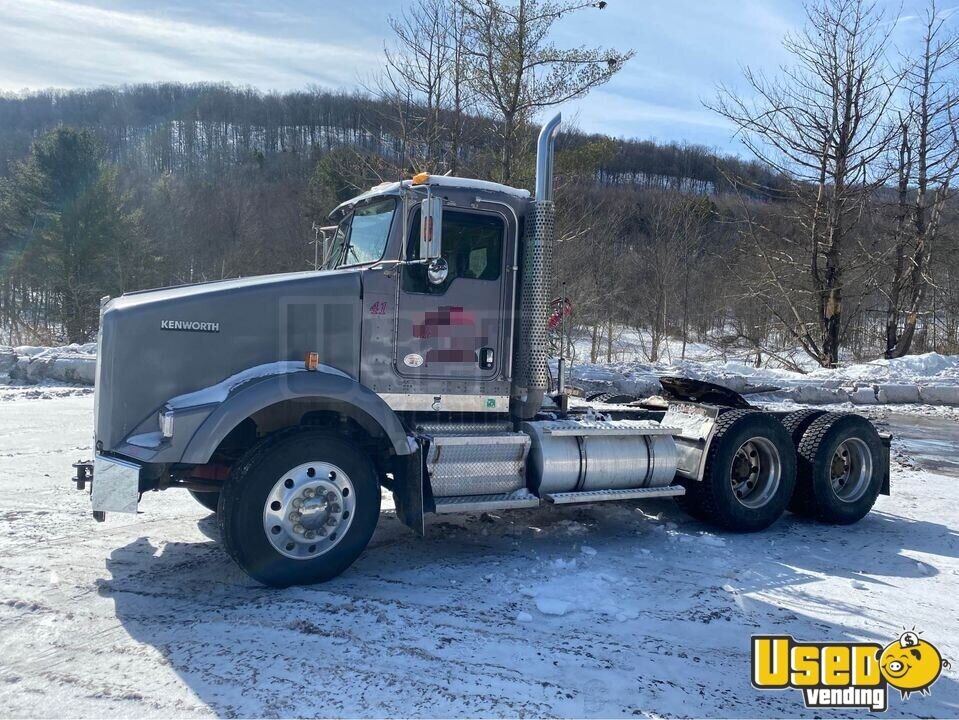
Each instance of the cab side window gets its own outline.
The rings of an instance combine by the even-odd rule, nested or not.
[[[449,271],[446,281],[439,285],[433,285],[428,282],[426,265],[405,265],[404,270],[403,289],[408,292],[442,294],[458,278],[488,281],[498,280],[501,274],[503,244],[505,229],[503,219],[497,215],[446,209],[443,214],[442,247],[443,257],[448,261]],[[407,260],[419,259],[419,236],[420,214],[418,209],[414,214],[407,246]]]

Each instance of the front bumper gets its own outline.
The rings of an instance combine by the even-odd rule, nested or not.
[[[76,473],[74,480],[80,490],[85,489],[88,482],[91,486],[91,499],[94,516],[97,520],[103,520],[105,511],[113,512],[136,513],[141,491],[141,465],[129,459],[109,456],[98,453],[92,463],[75,463]]]

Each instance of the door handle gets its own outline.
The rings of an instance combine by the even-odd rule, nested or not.
[[[484,347],[480,349],[479,356],[480,358],[479,363],[480,369],[492,369],[494,366],[494,349],[491,347]]]

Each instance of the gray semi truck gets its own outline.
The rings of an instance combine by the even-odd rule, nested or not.
[[[322,270],[255,277],[130,293],[101,303],[95,392],[95,458],[76,465],[75,483],[90,490],[96,519],[108,512],[135,513],[143,492],[182,488],[215,513],[223,547],[250,576],[267,585],[284,586],[328,580],[345,570],[367,546],[379,518],[382,487],[392,492],[398,518],[417,533],[425,533],[424,515],[672,497],[695,518],[734,531],[762,531],[789,509],[831,523],[853,523],[868,513],[880,492],[888,493],[889,441],[861,416],[807,410],[776,415],[760,411],[726,388],[679,378],[662,378],[663,397],[622,406],[570,406],[561,367],[553,384],[547,338],[553,237],[552,160],[558,114],[541,129],[537,149],[535,194],[491,182],[422,174],[407,181],[382,184],[336,207]]]

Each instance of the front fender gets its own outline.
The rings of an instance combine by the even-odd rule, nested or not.
[[[406,431],[396,414],[378,395],[348,376],[332,368],[324,369],[315,371],[287,372],[264,376],[244,385],[221,402],[199,426],[187,445],[180,462],[188,464],[204,464],[209,461],[214,451],[229,433],[244,420],[259,411],[282,401],[294,399],[321,399],[325,407],[342,413],[358,421],[362,427],[378,427],[388,440],[396,455],[409,455],[412,451]]]

